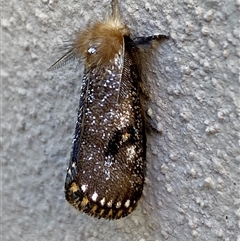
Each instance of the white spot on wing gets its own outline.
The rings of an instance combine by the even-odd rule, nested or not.
[[[106,177],[106,181],[110,179],[110,171],[108,170],[103,171],[105,172]]]
[[[105,202],[105,198],[101,199],[100,203],[101,203],[102,206],[104,206]]]
[[[123,115],[122,113],[116,113],[118,114],[119,124],[118,122],[118,127],[117,127],[119,130],[126,127],[127,125],[128,127],[131,118],[131,114],[125,107]]]
[[[95,191],[92,196],[92,200],[95,201],[96,201],[96,200],[98,196],[98,195]]]
[[[117,201],[116,208],[120,208],[121,206],[121,202],[119,201],[118,203]]]
[[[107,205],[110,209],[112,206],[112,200],[110,200],[107,204]]]
[[[131,145],[131,146],[127,148],[127,153],[126,153],[128,161],[129,160],[131,160],[135,157],[136,153],[136,146],[135,145]]]
[[[76,168],[76,163],[74,161],[72,164],[73,169],[74,168]]]
[[[127,208],[128,208],[130,204],[130,200],[128,199],[125,203],[124,207],[125,206]]]
[[[87,189],[87,185],[82,185],[81,188],[81,189],[84,193]]]

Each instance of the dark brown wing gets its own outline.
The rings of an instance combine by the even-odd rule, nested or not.
[[[88,68],[85,69],[80,99],[78,115],[72,152],[66,179],[65,188],[66,199],[77,209],[99,218],[116,219],[128,215],[136,206],[142,192],[144,180],[145,166],[146,144],[143,119],[139,96],[139,74],[132,55],[132,51],[134,47],[130,39],[125,39],[125,49],[122,49],[109,64]]]

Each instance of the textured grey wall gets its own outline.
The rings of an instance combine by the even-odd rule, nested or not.
[[[73,63],[51,73],[44,71],[63,53],[59,51],[65,40],[71,39],[75,31],[84,28],[89,22],[103,18],[110,9],[109,1],[59,1],[55,0],[23,1],[12,0],[7,2],[2,1],[2,33],[1,46],[2,106],[1,121],[3,141],[1,146],[2,166],[1,178],[2,182],[2,240],[8,241],[31,240],[74,241],[119,240],[140,241],[179,241],[194,240],[199,241],[220,240],[231,241],[240,240],[239,228],[240,216],[240,192],[239,113],[240,109],[239,90],[239,50],[240,32],[239,27],[240,1],[191,0],[177,1],[161,0],[125,1],[120,4],[126,22],[135,35],[149,35],[153,33],[169,33],[174,40],[165,41],[158,50],[149,82],[152,99],[148,112],[163,134],[153,133],[148,136],[148,169],[144,194],[136,210],[126,218],[115,221],[98,220],[76,211],[64,199],[64,182],[75,125],[82,71]]]

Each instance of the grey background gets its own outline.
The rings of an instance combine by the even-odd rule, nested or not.
[[[72,0],[68,1],[47,0],[27,1],[10,0],[6,2],[2,1],[1,70],[1,97],[2,101],[1,124],[2,135],[1,152],[1,200],[2,204],[1,219],[1,237],[3,241],[36,240],[93,241],[97,240],[156,241],[184,241],[188,240],[205,241],[240,241],[240,203],[240,166],[239,113],[240,109],[239,90],[239,48],[240,32],[239,27],[240,1],[190,0],[177,1],[161,0],[125,1],[120,4],[125,23],[131,28],[133,35],[139,36],[160,33],[169,34],[173,40],[166,41],[158,48],[150,70],[148,82],[152,99],[148,107],[148,113],[162,134],[154,132],[148,135],[147,177],[143,196],[136,210],[128,217],[115,221],[98,220],[76,211],[64,200],[64,182],[75,125],[82,74],[82,65],[73,63],[53,72],[46,72],[47,68],[64,53],[60,50],[66,40],[73,39],[75,31],[85,28],[88,24],[105,17],[110,11],[110,5],[108,0],[101,2],[95,0],[83,1]]]

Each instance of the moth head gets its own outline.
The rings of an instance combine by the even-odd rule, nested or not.
[[[123,53],[124,47],[124,36],[129,36],[130,32],[128,28],[117,18],[111,18],[104,22],[97,22],[91,27],[82,32],[79,33],[74,43],[75,54],[80,54],[86,61],[86,65],[89,67],[93,67],[97,65],[102,65],[110,62],[114,60],[115,55]]]

